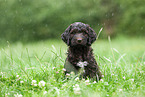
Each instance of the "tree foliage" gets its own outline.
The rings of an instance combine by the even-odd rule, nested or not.
[[[44,39],[53,38],[60,38],[61,33],[67,28],[67,26],[74,22],[79,21],[89,24],[90,24],[93,29],[98,33],[101,27],[103,27],[104,28],[103,33],[101,37],[104,37],[108,35],[112,35],[113,36],[120,33],[131,35],[144,35],[145,19],[145,9],[144,4],[145,2],[141,0],[131,0],[133,1],[127,0],[124,1],[120,0],[116,1],[110,0],[62,0],[64,1],[58,0],[1,0],[0,3],[0,39],[3,39],[11,41],[17,41],[19,40],[24,41],[28,41]]]

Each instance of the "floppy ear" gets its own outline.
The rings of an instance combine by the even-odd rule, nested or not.
[[[91,44],[95,41],[97,36],[94,30],[90,27],[88,29],[88,34],[89,36],[88,41],[88,45],[91,46]]]
[[[61,37],[64,42],[69,46],[70,44],[70,37],[71,25],[65,30],[65,32],[61,34]]]

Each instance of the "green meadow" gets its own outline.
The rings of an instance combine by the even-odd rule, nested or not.
[[[95,58],[99,66],[101,71],[104,76],[99,82],[93,81],[91,79],[83,80],[85,79],[79,80],[77,76],[72,73],[68,75],[68,79],[64,79],[64,71],[63,65],[65,61],[67,49],[67,45],[60,40],[50,40],[42,41],[31,43],[23,44],[20,42],[14,43],[12,44],[8,42],[5,46],[0,46],[0,96],[3,97],[144,97],[145,95],[145,38],[131,38],[117,37],[114,39],[102,39],[104,40],[99,39],[94,42],[92,46]]]

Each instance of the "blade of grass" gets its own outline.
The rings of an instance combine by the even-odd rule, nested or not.
[[[32,68],[31,60],[29,54],[28,48],[26,48],[27,56],[28,56],[29,64],[28,65]],[[32,70],[32,74],[34,74],[33,69]]]

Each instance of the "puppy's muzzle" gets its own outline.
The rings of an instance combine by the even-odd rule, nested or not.
[[[75,45],[85,45],[87,41],[86,37],[81,33],[77,33],[79,34],[75,34],[72,40],[72,44]]]

